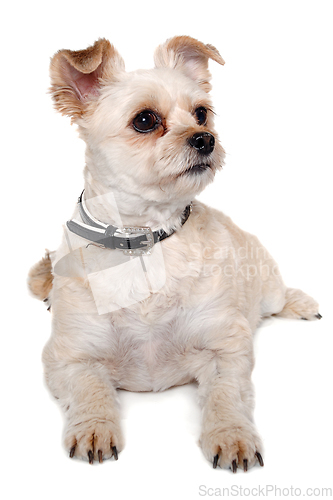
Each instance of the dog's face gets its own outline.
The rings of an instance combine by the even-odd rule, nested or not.
[[[79,126],[81,136],[87,144],[87,157],[91,159],[89,169],[93,177],[111,190],[117,185],[131,193],[139,193],[146,201],[169,202],[175,199],[189,200],[201,191],[212,180],[217,169],[222,165],[224,153],[213,127],[213,113],[209,93],[210,88],[208,66],[208,59],[212,58],[223,65],[223,59],[213,47],[204,45],[188,37],[175,37],[156,49],[155,57],[156,68],[150,70],[142,70],[129,73],[125,72],[122,58],[106,40],[97,41],[93,47],[80,52],[60,51],[51,62],[52,91],[54,99],[59,110],[71,116]]]

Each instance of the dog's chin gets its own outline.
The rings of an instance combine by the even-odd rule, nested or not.
[[[212,168],[211,167],[209,164],[195,164],[187,169],[181,173],[182,176],[187,175],[191,176],[194,175],[201,175],[208,170]]]

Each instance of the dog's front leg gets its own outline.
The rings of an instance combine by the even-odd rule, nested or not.
[[[44,350],[43,357],[47,385],[64,410],[66,418],[66,426],[64,436],[64,444],[69,453],[70,457],[76,456],[88,460],[91,464],[95,460],[101,461],[111,457],[118,458],[118,452],[123,448],[123,440],[119,422],[119,416],[117,408],[117,397],[116,390],[110,379],[110,372],[102,363],[95,361],[79,361],[59,359],[59,355],[49,343]]]
[[[254,362],[252,333],[245,318],[241,318],[230,325],[225,325],[217,337],[217,330],[208,340],[208,350],[205,349],[206,362],[196,377],[199,383],[199,393],[203,408],[203,419],[200,443],[206,458],[212,462],[215,468],[218,464],[222,467],[230,467],[235,473],[238,466],[245,471],[257,462],[263,465],[261,454],[262,448],[261,441],[253,422],[253,393],[251,377]],[[207,355],[209,355],[209,360],[207,363]]]

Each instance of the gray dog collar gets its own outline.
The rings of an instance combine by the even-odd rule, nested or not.
[[[78,200],[79,211],[82,222],[74,219],[66,222],[68,229],[72,232],[85,239],[97,244],[102,248],[115,249],[121,250],[128,255],[142,255],[149,254],[154,244],[161,241],[174,234],[175,229],[168,233],[163,230],[152,231],[150,227],[139,227],[135,226],[120,228],[101,222],[90,214],[85,203],[83,190]],[[188,219],[192,210],[192,203],[185,207],[182,217],[182,227]]]

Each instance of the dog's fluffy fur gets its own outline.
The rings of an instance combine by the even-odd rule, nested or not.
[[[71,233],[71,246],[78,249],[59,273],[57,266],[68,253],[67,234],[58,250],[32,269],[29,279],[31,291],[40,298],[50,300],[53,319],[53,332],[43,354],[47,384],[66,414],[65,445],[72,455],[93,461],[111,457],[124,447],[117,406],[117,388],[135,391],[157,391],[196,380],[203,412],[200,443],[204,454],[216,466],[246,469],[261,461],[262,445],[253,421],[253,392],[251,382],[253,363],[253,333],[262,318],[271,314],[312,320],[319,316],[317,302],[299,290],[286,288],[275,263],[255,237],[242,231],[225,215],[195,200],[223,163],[224,152],[214,131],[208,67],[208,59],[225,64],[215,48],[188,37],[175,37],[156,49],[155,69],[126,73],[122,58],[107,40],[99,40],[91,48],[76,52],[61,50],[51,60],[51,91],[57,110],[73,118],[86,145],[85,191],[89,210],[97,219],[112,224],[127,226],[148,226],[153,229],[178,230],[158,245],[163,257],[163,267],[153,266],[151,278],[163,272],[164,285],[142,300],[135,300],[127,307],[111,307],[123,295],[130,293],[141,284],[131,272],[122,274],[119,280],[107,280],[104,273],[94,275],[94,283],[107,308],[101,315],[85,271],[108,270],[119,251],[90,246],[81,254],[88,242]],[[198,172],[190,169],[203,161],[199,151],[189,145],[189,138],[200,131],[215,136],[215,148],[204,158],[205,168]],[[133,120],[142,110],[152,110],[160,119],[158,126],[149,133],[139,133],[133,126]],[[207,122],[200,124],[194,113],[201,106],[208,110]],[[183,208],[192,201],[193,209],[188,221],[181,227]],[[79,219],[77,207],[73,216]]]

